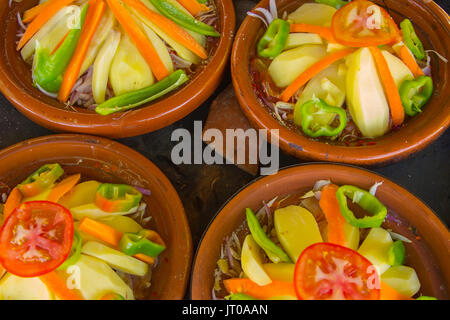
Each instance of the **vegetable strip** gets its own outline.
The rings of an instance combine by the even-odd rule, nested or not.
[[[59,0],[49,0],[47,1],[42,3],[24,12],[24,13],[22,21],[24,23],[28,23],[32,21],[50,5]],[[76,0],[73,0],[66,4],[68,5],[75,1]]]
[[[57,202],[77,184],[81,177],[81,175],[80,174],[76,174],[66,178],[60,182],[53,188],[52,189],[47,199],[49,201],[53,202]]]
[[[119,247],[120,240],[122,239],[123,234],[115,229],[109,226],[102,223],[86,217],[81,220],[79,226],[79,230],[90,234],[107,243],[117,248]],[[141,254],[137,254],[133,256],[149,264],[153,264],[156,260],[154,258]]]
[[[158,13],[151,10],[140,1],[138,0],[123,0],[124,3],[135,9],[145,17],[167,33],[168,37],[169,36],[203,59],[207,59],[208,55],[205,49],[186,31],[180,27],[175,23],[169,19]]]
[[[381,51],[378,47],[369,47],[373,57],[386,94],[389,104],[391,114],[392,122],[393,126],[398,126],[402,124],[404,120],[405,114],[397,87],[386,60],[383,55]]]
[[[351,48],[347,48],[330,54],[307,69],[292,83],[282,92],[281,98],[284,102],[288,102],[290,98],[294,95],[296,91],[302,87],[305,84],[313,77],[326,68],[335,62],[354,52],[356,50]]]
[[[397,53],[401,59],[407,66],[413,74],[416,77],[420,76],[424,74],[422,70],[418,65],[414,57],[409,50],[406,45],[401,45],[401,46]]]
[[[20,40],[17,46],[17,50],[20,50],[33,36],[37,32],[38,32],[41,27],[49,20],[60,10],[65,6],[73,2],[73,0],[54,0],[52,3],[48,4],[46,8],[38,15],[36,17],[28,26],[24,34]]]
[[[201,12],[209,11],[210,9],[209,7],[205,5],[200,3],[196,0],[178,0],[179,3],[194,16],[198,15]]]
[[[86,54],[93,36],[94,36],[95,32],[100,21],[105,8],[105,3],[101,0],[90,0],[87,16],[84,24],[82,28],[82,32],[74,54],[64,74],[63,79],[59,93],[58,98],[61,102],[65,102],[69,97],[73,87],[77,79],[83,63]]]
[[[330,42],[331,42],[335,43],[336,41],[333,35],[331,28],[307,24],[299,23],[295,24],[291,24],[290,28],[290,32],[293,33],[313,33],[317,34],[326,40]]]
[[[3,210],[4,218],[5,220],[20,204],[22,202],[23,196],[19,189],[16,186],[10,193],[8,197],[4,206],[4,212]]]
[[[48,273],[41,276],[39,278],[48,288],[52,292],[61,300],[84,300],[74,292],[68,288],[65,282],[53,271],[53,272]]]
[[[269,299],[273,297],[280,296],[289,296],[296,297],[296,295],[294,287],[293,282],[276,281],[274,280],[269,284],[264,286],[260,286],[251,280],[247,278],[236,278],[232,279],[228,279],[223,281],[224,285],[228,292],[233,293],[243,293],[251,296],[258,299]]]
[[[380,296],[380,300],[414,300],[414,299],[404,295],[400,293],[385,283],[381,281]]]
[[[111,10],[113,11],[114,15],[121,25],[131,38],[146,61],[157,79],[161,80],[170,74],[152,44],[136,23],[134,22],[132,17],[118,0],[106,0]]]
[[[338,201],[336,197],[336,193],[339,187],[333,184],[329,184],[324,187],[321,192],[321,198],[319,202],[320,207],[324,213],[328,223],[328,242],[344,246],[347,246],[346,237],[344,230],[344,224],[346,221],[344,217],[341,213]]]

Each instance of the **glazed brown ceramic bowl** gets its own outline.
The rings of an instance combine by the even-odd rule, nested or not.
[[[149,189],[152,195],[144,197],[149,213],[153,217],[147,227],[158,231],[167,244],[167,248],[162,254],[152,276],[152,284],[148,291],[148,299],[183,299],[186,289],[192,257],[192,243],[190,230],[182,203],[170,182],[162,172],[151,162],[140,154],[121,144],[106,139],[81,135],[54,135],[25,141],[0,151],[0,181],[10,186],[16,185],[22,181],[32,172],[44,164],[55,162],[60,163],[67,173],[81,173],[83,177],[105,182],[122,183]]]
[[[330,164],[308,164],[286,168],[271,176],[267,176],[256,180],[244,188],[230,199],[217,214],[204,235],[197,252],[192,272],[191,291],[192,299],[210,299],[214,282],[214,272],[224,238],[229,235],[240,225],[245,221],[245,208],[249,207],[256,212],[262,207],[262,201],[269,201],[275,197],[311,190],[317,180],[328,179],[339,185],[348,184],[358,186],[368,190],[374,183],[383,181],[382,185],[378,187],[377,196],[387,207],[389,214],[397,216],[401,223],[388,226],[394,231],[404,235],[412,240],[412,244],[406,244],[407,254],[405,263],[415,269],[421,282],[421,292],[427,295],[434,296],[440,299],[448,299],[450,291],[450,238],[449,231],[436,216],[431,209],[410,193],[401,187],[385,178],[368,171],[349,166]],[[415,226],[418,238],[411,233]]]
[[[281,149],[297,158],[350,163],[364,165],[369,165],[399,160],[422,149],[441,135],[448,127],[450,123],[450,66],[432,55],[432,75],[435,89],[432,97],[421,114],[407,121],[405,125],[399,129],[374,140],[375,145],[355,147],[339,146],[312,140],[296,133],[283,126],[268,112],[266,107],[260,102],[253,89],[249,69],[249,61],[255,51],[256,44],[264,32],[263,23],[257,19],[248,16],[241,26],[236,36],[232,54],[232,73],[234,87],[242,109],[254,127],[266,129],[278,129]],[[450,18],[439,6],[432,1],[410,0],[377,0],[372,1],[387,8],[397,23],[406,18],[412,20],[421,39],[426,49],[433,49],[450,59]],[[277,0],[279,12],[292,12],[302,4],[311,1],[307,0]],[[258,7],[268,8],[270,0],[264,0],[259,3]]]
[[[129,137],[144,134],[167,126],[183,118],[199,106],[212,94],[219,84],[225,67],[227,63],[235,28],[235,15],[232,0],[215,0],[220,18],[220,28],[221,36],[218,46],[212,54],[209,64],[182,88],[150,104],[128,112],[102,116],[86,109],[76,107],[74,111],[55,100],[46,96],[32,85],[30,66],[24,62],[19,53],[15,50],[17,38],[16,34],[18,29],[17,12],[23,13],[27,9],[35,5],[39,0],[24,0],[17,4],[13,1],[12,10],[8,6],[8,0],[2,0],[0,4],[0,31],[1,35],[0,46],[0,89],[12,104],[24,115],[40,125],[55,131],[65,131],[99,135],[115,138]]]

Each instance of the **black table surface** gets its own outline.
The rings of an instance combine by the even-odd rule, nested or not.
[[[233,165],[184,165],[176,166],[171,162],[170,154],[175,142],[171,142],[171,132],[177,128],[185,128],[193,132],[193,120],[206,121],[211,101],[231,82],[228,70],[222,82],[213,96],[187,117],[170,126],[155,132],[133,138],[119,139],[120,142],[138,151],[156,164],[169,178],[178,192],[185,208],[190,223],[195,249],[208,224],[220,208],[234,193],[254,179],[254,177],[242,171]],[[448,227],[450,222],[449,201],[450,196],[449,187],[450,172],[449,168],[450,146],[450,131],[448,131],[422,151],[398,163],[368,168],[397,183],[410,191],[430,206]],[[0,93],[0,149],[28,139],[54,133],[32,122],[22,115]],[[255,5],[255,1],[243,0],[234,0],[238,21],[241,22],[246,12]],[[281,167],[297,164],[302,161],[281,153],[280,162]],[[438,0],[437,3],[450,13],[450,0]]]

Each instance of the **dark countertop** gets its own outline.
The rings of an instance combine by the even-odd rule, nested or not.
[[[217,95],[230,81],[229,71],[224,78],[220,87],[210,99],[186,118],[164,129],[138,137],[123,139],[118,140],[141,153],[155,163],[169,178],[178,192],[184,204],[191,228],[195,247],[211,219],[226,200],[242,187],[255,178],[232,165],[185,165],[175,166],[170,159],[171,148],[177,143],[171,141],[171,132],[177,128],[186,128],[193,133],[193,120],[205,121],[208,114],[210,103]],[[377,167],[371,167],[370,169],[392,180],[407,189],[421,199],[436,212],[439,217],[448,225],[450,224],[450,208],[449,204],[450,192],[449,186],[450,170],[449,162],[450,156],[450,130],[422,151],[401,162]],[[53,133],[35,124],[23,116],[0,94],[0,149],[30,138],[51,134]],[[251,9],[254,2],[247,0],[234,0],[239,17],[243,16],[247,9]],[[280,167],[301,163],[297,159],[280,153]],[[450,10],[450,2],[446,0],[436,0],[448,13]]]

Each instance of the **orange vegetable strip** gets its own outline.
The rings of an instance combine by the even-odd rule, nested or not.
[[[260,286],[254,282],[247,278],[234,278],[232,279],[228,279],[223,281],[225,287],[229,293],[242,293],[247,294],[255,298],[260,299],[269,299],[273,297],[289,295],[290,296],[296,297],[295,289],[294,288],[293,282],[273,281],[269,284],[264,286]]]
[[[333,184],[329,184],[322,188],[321,194],[321,198],[319,202],[320,207],[324,213],[328,223],[328,242],[344,246],[347,244],[346,240],[346,236],[344,230],[344,225],[346,221],[344,217],[341,213],[338,201],[336,195],[338,188],[339,187]]]
[[[4,219],[6,219],[21,203],[23,199],[23,195],[17,187],[15,187],[10,193],[5,203],[4,208],[3,215],[4,213]]]
[[[177,0],[180,4],[194,16],[198,15],[201,12],[210,10],[208,6],[205,5],[200,3],[196,0]]]
[[[414,300],[414,299],[404,295],[400,293],[385,283],[381,281],[380,294],[380,300]]]
[[[45,2],[33,7],[30,9],[24,12],[23,18],[22,21],[24,23],[28,23],[32,21],[35,18],[42,12],[50,5],[57,0],[49,0]],[[76,0],[72,0],[67,4],[65,5],[68,5]]]
[[[101,0],[90,0],[88,11],[75,52],[64,74],[63,79],[58,96],[58,99],[62,102],[66,102],[77,79],[86,54],[93,36],[94,36],[96,30],[100,21],[105,8],[105,3]]]
[[[208,55],[205,49],[186,31],[180,27],[175,23],[169,19],[158,13],[153,11],[146,6],[139,0],[123,0],[123,2],[132,7],[142,14],[160,28],[166,32],[168,36],[169,36],[182,45],[203,59],[207,59]]]
[[[36,17],[28,26],[24,34],[20,40],[17,46],[17,50],[20,50],[33,36],[37,31],[60,10],[65,6],[73,2],[73,0],[54,0],[46,6],[45,10],[39,13]]]
[[[401,59],[407,66],[413,74],[416,77],[420,76],[424,74],[422,70],[418,65],[414,57],[409,50],[406,45],[402,45],[398,51],[398,54]]]
[[[290,28],[290,32],[298,32],[315,33],[317,34],[328,41],[331,42],[335,43],[336,41],[333,35],[331,28],[327,27],[313,25],[301,23],[296,23],[298,24],[291,24]]]
[[[48,273],[41,276],[39,278],[48,288],[51,291],[61,300],[84,300],[73,291],[68,288],[64,280],[62,279],[53,271],[53,272]]]
[[[152,44],[143,32],[135,22],[124,6],[120,4],[118,0],[106,0],[115,17],[123,28],[131,38],[141,54],[144,58],[157,79],[161,80],[170,74],[162,61]]]
[[[384,88],[385,93],[387,97],[389,104],[392,121],[392,124],[395,126],[401,125],[403,123],[405,115],[404,110],[397,87],[388,65],[381,51],[378,47],[369,47],[373,57]]]
[[[313,77],[326,68],[335,62],[341,59],[355,51],[356,50],[351,48],[347,48],[342,50],[332,53],[317,62],[307,69],[292,83],[282,92],[281,98],[283,101],[288,102],[290,98],[294,95],[296,91],[302,87],[305,84]]]
[[[107,225],[87,217],[84,217],[80,222],[78,229],[91,235],[117,248],[121,239],[123,235],[121,232]],[[138,254],[133,257],[152,265],[155,261],[154,258],[142,254]]]
[[[53,187],[48,197],[47,198],[48,201],[57,202],[76,185],[79,181],[81,177],[81,175],[80,174],[76,174],[66,178]]]

